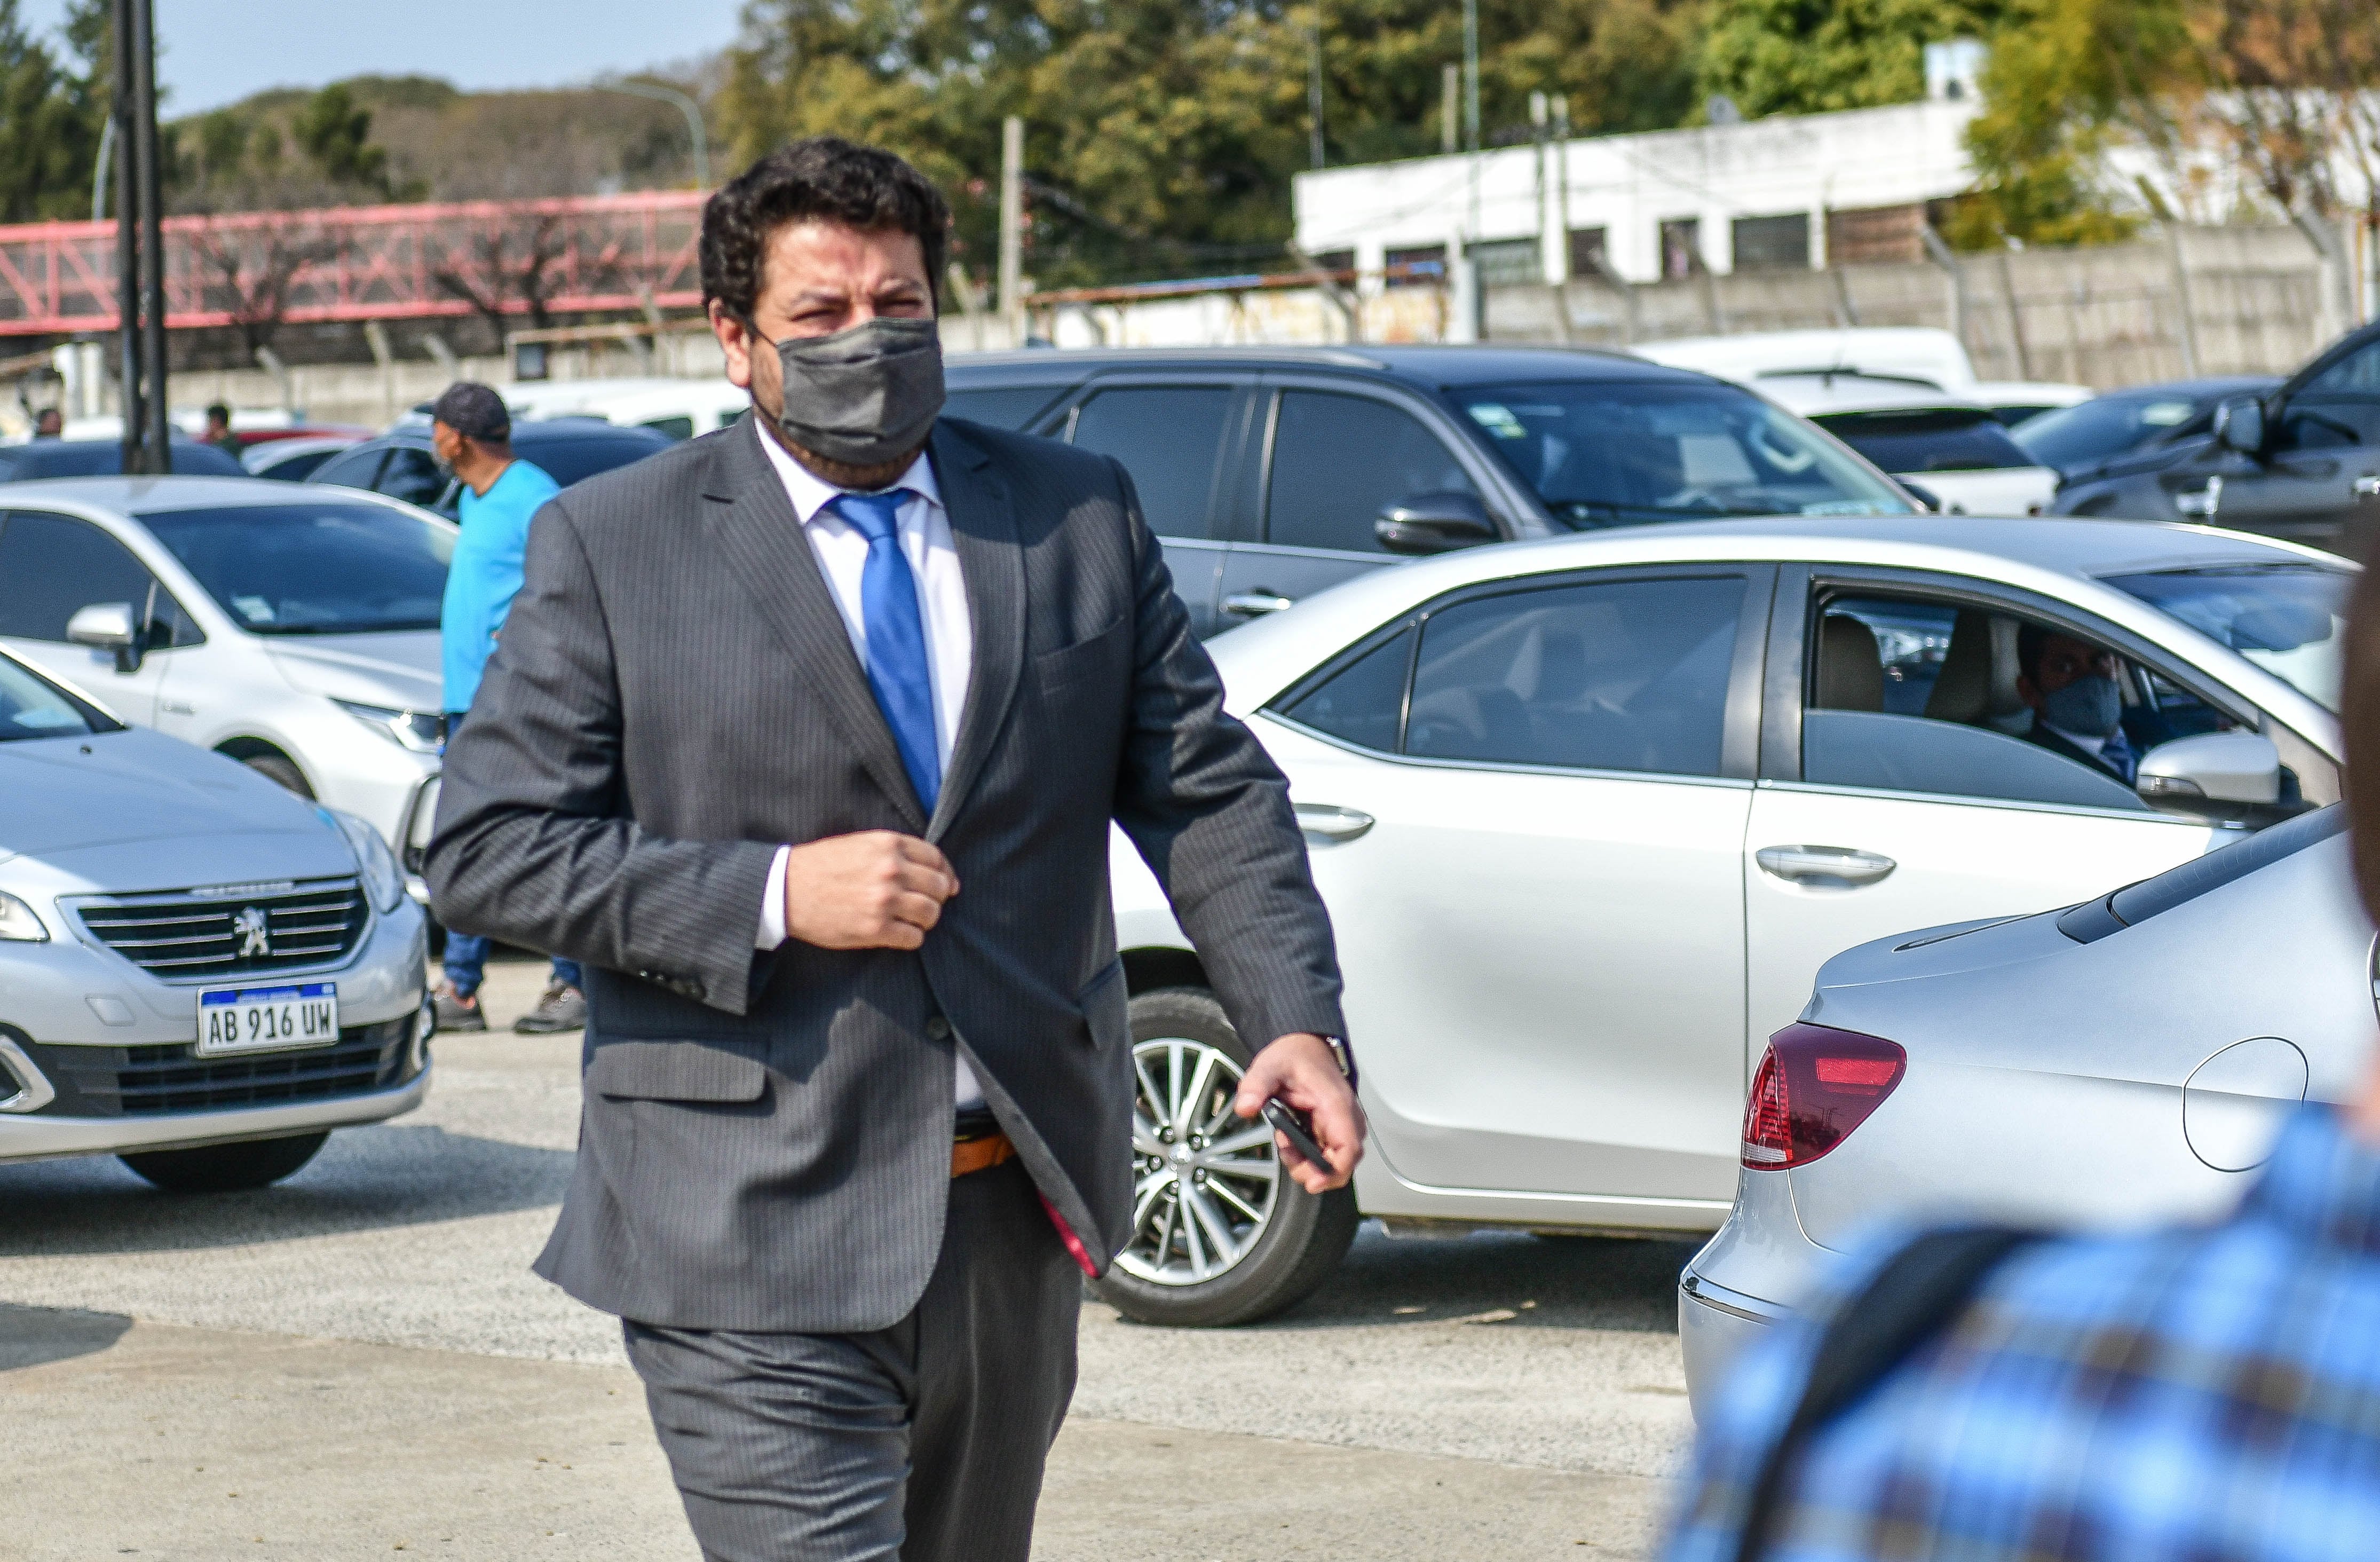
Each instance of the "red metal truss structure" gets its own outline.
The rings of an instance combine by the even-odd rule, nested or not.
[[[702,191],[659,191],[582,198],[334,208],[172,217],[164,222],[167,325],[172,329],[468,316],[533,316],[699,305],[698,244]],[[114,222],[0,225],[0,336],[113,331],[117,323]]]

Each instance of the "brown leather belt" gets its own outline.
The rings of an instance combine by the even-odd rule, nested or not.
[[[1002,1132],[953,1142],[951,1165],[951,1177],[955,1178],[1000,1165],[1015,1157],[1016,1152],[1012,1141]]]

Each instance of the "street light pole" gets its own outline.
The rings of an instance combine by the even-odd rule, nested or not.
[[[1317,1],[1311,38],[1309,92],[1310,143],[1310,166],[1319,171],[1325,165],[1323,74],[1322,11],[1320,0]]]
[[[138,262],[138,196],[133,161],[128,153],[116,157],[117,207],[116,261],[119,321],[118,366],[121,470],[128,474],[142,471],[142,432],[140,272]],[[114,139],[129,147],[134,101],[129,16],[136,0],[111,0],[111,41],[115,86],[109,113],[118,134]]]
[[[636,80],[596,83],[593,90],[611,92],[671,104],[681,111],[687,124],[698,186],[705,190],[712,188],[711,183],[706,128],[699,104],[686,93],[668,87]]]
[[[144,470],[159,475],[170,471],[169,420],[160,155],[158,137],[152,0],[129,0],[134,119],[131,142],[139,199],[142,333],[140,358],[144,383]]]

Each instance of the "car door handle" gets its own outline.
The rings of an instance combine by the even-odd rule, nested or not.
[[[2380,474],[2369,474],[2356,478],[2353,484],[2353,491],[2359,497],[2380,497]]]
[[[1377,821],[1373,816],[1360,811],[1330,804],[1299,803],[1294,805],[1294,812],[1300,827],[1310,846],[1336,845],[1353,841],[1369,831]]]
[[[1858,849],[1826,846],[1799,845],[1761,848],[1755,854],[1758,866],[1772,876],[1818,887],[1857,887],[1879,882],[1896,870],[1897,862],[1888,856]]]
[[[1281,612],[1293,605],[1294,599],[1275,593],[1264,587],[1253,591],[1234,593],[1223,597],[1221,604],[1225,612],[1252,617]]]

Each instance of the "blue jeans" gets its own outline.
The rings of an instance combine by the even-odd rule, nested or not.
[[[448,931],[443,960],[443,973],[452,992],[466,999],[475,995],[481,983],[492,941],[483,936],[463,934]],[[551,962],[550,981],[553,982],[585,991],[578,963],[553,956]],[[449,741],[463,723],[466,712],[446,713],[446,736]]]
[[[482,982],[492,941],[486,937],[448,932],[443,957],[443,974],[455,995],[468,998],[475,995]],[[556,957],[551,960],[551,982],[584,990],[578,963]]]

